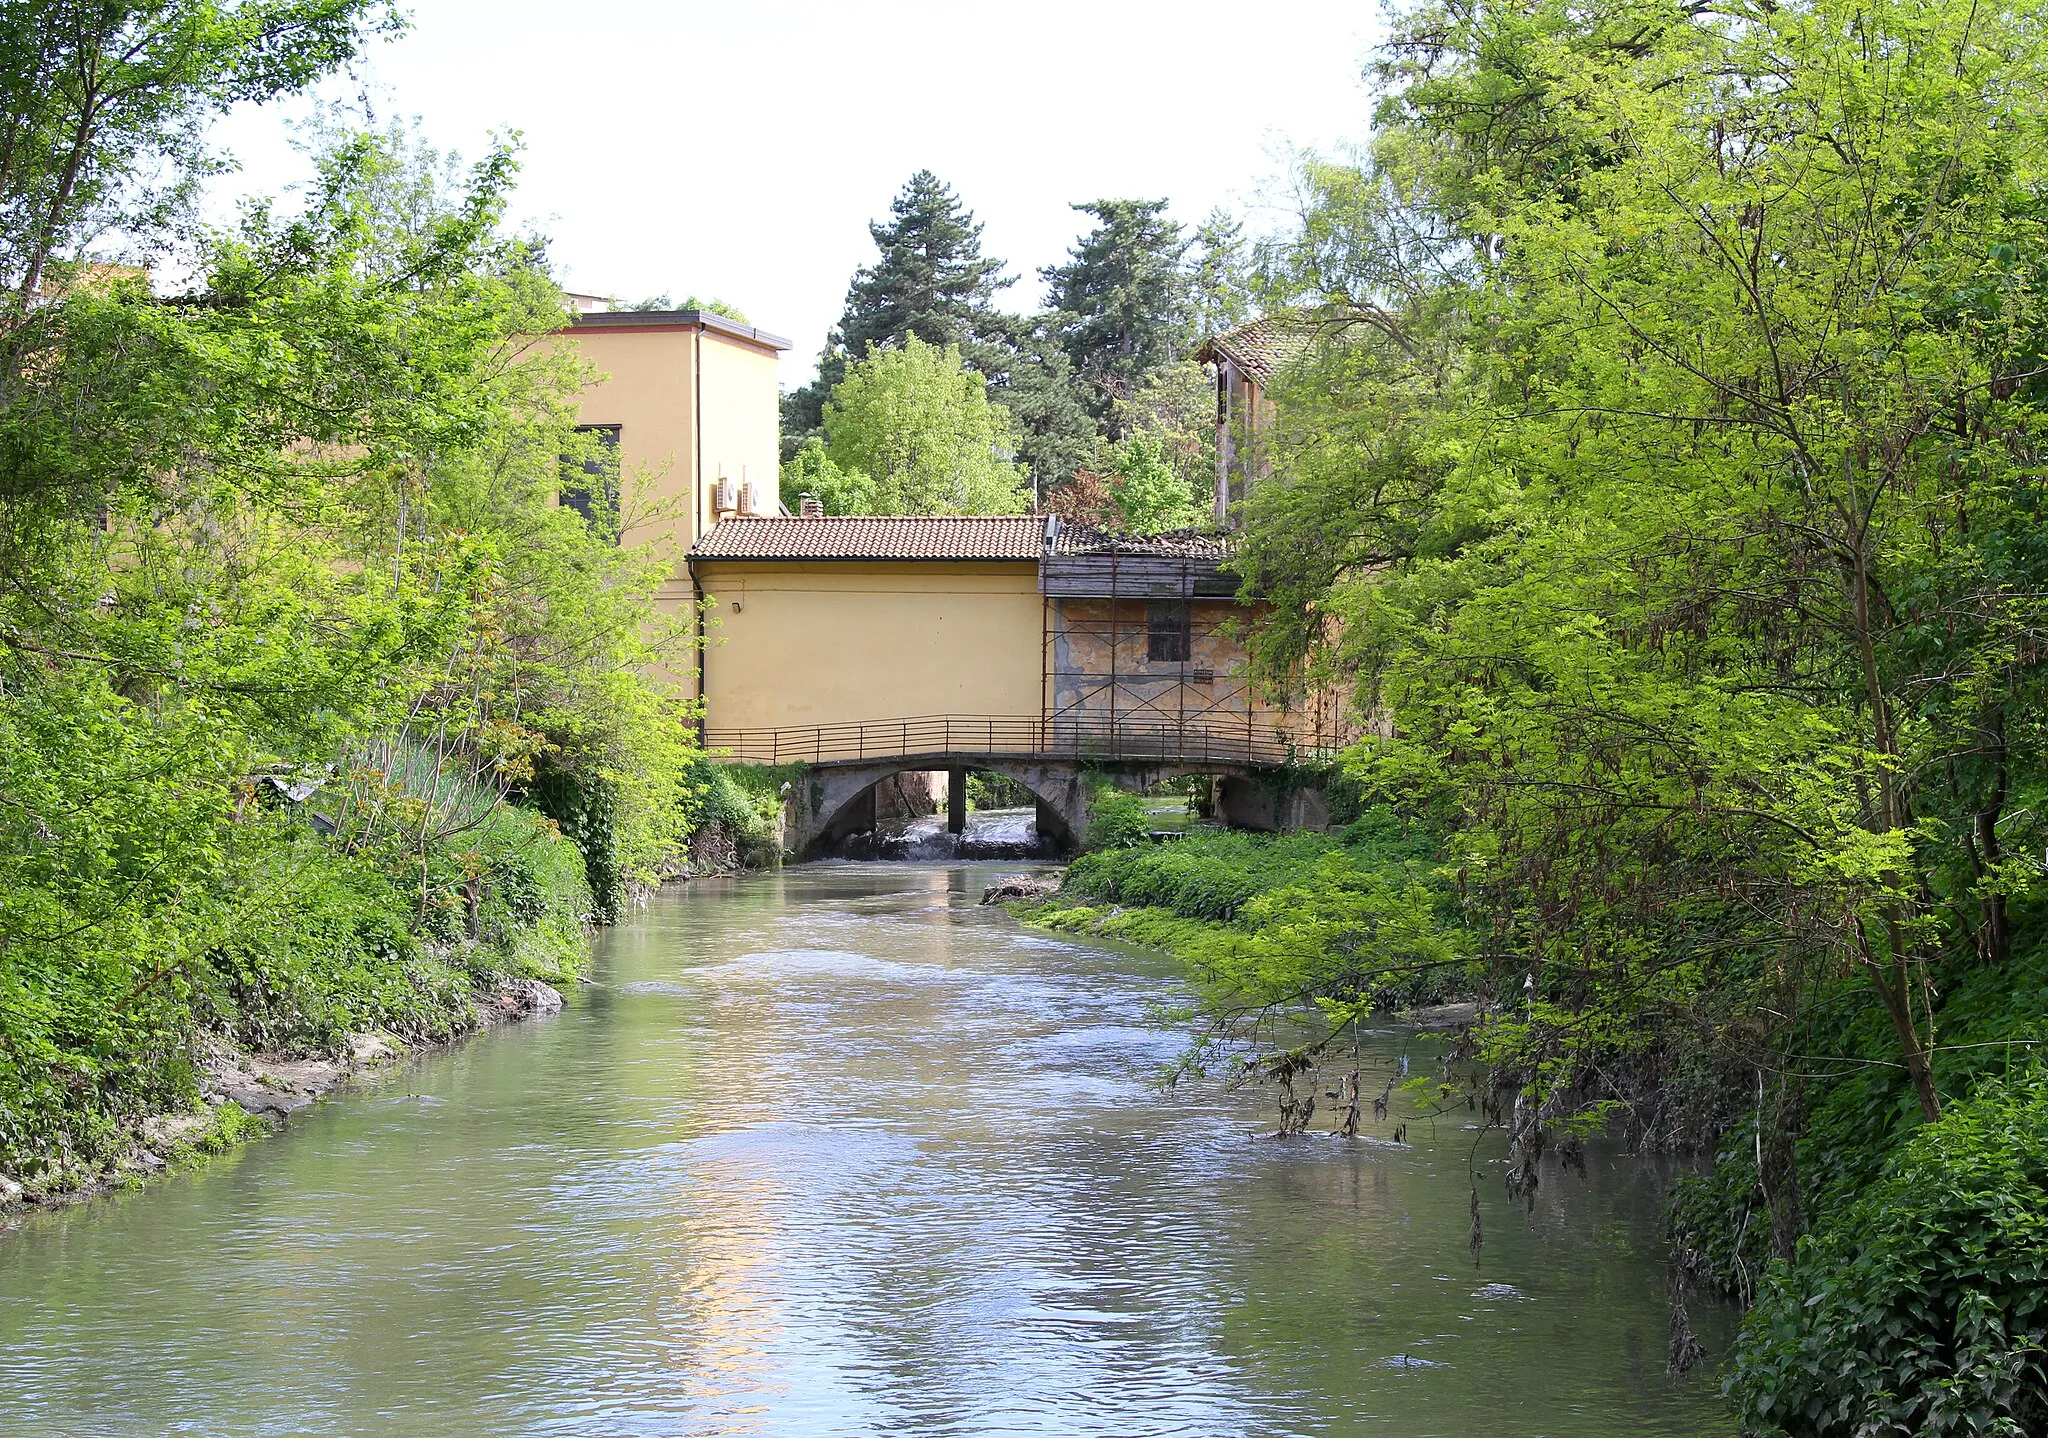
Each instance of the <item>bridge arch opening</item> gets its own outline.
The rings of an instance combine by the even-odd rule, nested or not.
[[[1056,766],[1008,762],[975,755],[956,764],[935,766],[927,759],[813,770],[789,816],[790,848],[804,859],[839,854],[861,857],[1055,857],[1073,851],[1084,823],[1085,801],[1078,774]],[[982,792],[989,797],[1022,798],[1032,811],[1028,826],[1006,825],[998,834],[977,836],[967,821],[966,798],[974,776],[984,777]],[[941,766],[947,772],[945,824],[934,830],[929,820],[912,819],[901,802],[905,778],[932,772]],[[944,833],[954,837],[951,845],[931,842]],[[944,848],[948,854],[919,852]]]

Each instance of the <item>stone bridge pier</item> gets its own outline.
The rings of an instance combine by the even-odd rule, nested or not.
[[[1036,799],[1038,833],[1070,851],[1085,844],[1088,806],[1084,773],[1093,770],[1127,791],[1142,794],[1162,782],[1194,774],[1219,776],[1219,818],[1232,827],[1264,831],[1327,825],[1330,813],[1320,791],[1291,784],[1279,773],[1254,765],[1129,760],[1105,762],[1029,756],[947,752],[895,758],[831,762],[811,766],[794,784],[786,802],[785,846],[793,857],[806,859],[876,825],[875,786],[902,772],[945,769],[997,773],[1025,787]]]
[[[1067,848],[1078,848],[1085,835],[1087,805],[1081,767],[1071,762],[980,755],[936,754],[894,759],[829,763],[809,768],[793,787],[786,804],[786,847],[794,857],[808,857],[850,835],[875,828],[874,786],[901,772],[919,770],[974,770],[999,774],[1024,786],[1036,799],[1038,833]]]

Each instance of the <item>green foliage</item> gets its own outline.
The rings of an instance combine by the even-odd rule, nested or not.
[[[2041,149],[2007,126],[2006,94],[2034,91],[2043,67],[2038,40],[2016,13],[1937,3],[1859,10],[1818,3],[1761,28],[1620,7],[1411,15],[1388,53],[1382,139],[1363,166],[1308,165],[1314,211],[1281,267],[1325,316],[1351,324],[1283,392],[1279,479],[1249,501],[1246,569],[1279,618],[1260,643],[1268,675],[1318,668],[1361,677],[1407,748],[1426,753],[1469,814],[1459,862],[1536,1004],[1525,1021],[1491,1027],[1494,1058],[1592,1097],[1577,1076],[1665,1043],[1667,1015],[1736,1033],[1757,1013],[1796,1015],[1854,973],[1880,998],[1924,1117],[1939,1111],[1923,991],[1947,953],[2010,954],[2009,899],[2037,882],[2006,856],[2034,843],[2038,677],[2014,637],[2039,622],[2038,486],[2013,456],[2037,435],[2040,293],[2024,275],[2039,252]]]
[[[1036,494],[1047,495],[1069,482],[1079,468],[1088,463],[1101,440],[1097,423],[1085,408],[1072,364],[1059,342],[1050,317],[1042,316],[1019,326],[1014,348],[990,376],[990,396],[1010,413],[1017,435],[1017,457],[1030,474]]]
[[[1187,295],[1181,264],[1188,247],[1179,225],[1165,217],[1166,200],[1104,200],[1073,206],[1096,220],[1096,227],[1077,242],[1065,264],[1042,270],[1055,325],[1079,383],[1082,403],[1111,439],[1122,434],[1116,402],[1129,399],[1151,374],[1187,349]]]
[[[899,349],[881,350],[850,366],[824,409],[825,455],[843,475],[859,474],[873,481],[866,512],[888,514],[1016,514],[1029,507],[1022,471],[1007,458],[1017,447],[1007,411],[989,403],[984,380],[964,364],[957,348],[930,346],[913,336]]]
[[[802,442],[791,458],[779,470],[779,491],[782,504],[792,513],[801,513],[801,501],[806,494],[818,500],[828,515],[857,515],[879,513],[879,490],[874,480],[859,470],[843,470],[828,453],[822,435],[811,435]]]
[[[1880,1178],[1852,1203],[1828,1215],[1802,1245],[1796,1268],[1774,1267],[1745,1323],[1730,1384],[1752,1429],[1796,1435],[2035,1433],[2048,1424],[2048,1074],[2031,1062],[2011,1077],[1991,1079],[1902,1144]]]
[[[693,294],[685,296],[680,302],[672,301],[670,295],[665,292],[619,307],[624,311],[637,312],[694,311],[718,315],[740,324],[751,324],[747,316],[738,306],[717,298],[702,299]]]
[[[1796,1041],[1813,1069],[1800,1084],[1797,1180],[1805,1211],[1821,1214],[1841,1205],[1876,1181],[1890,1155],[1922,1126],[1921,1112],[1911,1082],[1890,1056],[1894,1041],[1888,1019],[1875,996],[1844,981],[1834,1002],[1816,1010]],[[1958,961],[1937,979],[1941,1091],[1945,1104],[1968,1099],[1982,1083],[2001,1077],[2015,1059],[2048,1047],[2048,947],[2035,945],[2003,965],[1988,967],[1970,960]],[[1769,1189],[1758,1172],[1758,1153],[1775,1116],[1767,1111],[1761,1128],[1753,1107],[1735,1119],[1710,1168],[1679,1179],[1669,1216],[1672,1237],[1691,1272],[1746,1300],[1752,1297],[1774,1250]]]
[[[986,378],[1001,369],[1012,322],[994,306],[995,295],[1009,283],[1001,261],[981,254],[982,227],[949,186],[928,170],[913,174],[891,204],[890,219],[868,225],[879,256],[874,264],[857,271],[850,285],[843,315],[821,354],[815,383],[786,397],[784,431],[797,441],[822,425],[826,400],[844,378],[848,368],[878,350],[906,348],[912,338],[932,347],[957,349]]]
[[[1085,853],[1070,865],[1057,902],[1031,911],[1034,922],[1166,947],[1187,961],[1199,992],[1191,1014],[1202,1037],[1190,1060],[1199,1064],[1215,1044],[1235,1045],[1239,1065],[1266,1066],[1300,1043],[1310,1055],[1326,1050],[1372,1012],[1469,996],[1484,977],[1470,959],[1471,939],[1435,870],[1436,835],[1380,808],[1361,817],[1341,839],[1321,834],[1195,833],[1174,842]]]
[[[1255,318],[1257,282],[1252,244],[1244,238],[1243,222],[1218,206],[1197,228],[1186,255],[1186,286],[1191,334],[1198,336],[1214,336],[1240,327]]]
[[[186,220],[197,182],[219,166],[203,144],[209,120],[233,106],[294,93],[353,59],[369,39],[399,28],[396,13],[378,0],[249,0],[220,4],[34,4],[13,0],[0,10],[0,115],[7,117],[4,174],[0,174],[0,280],[19,300],[37,294],[53,261],[65,261],[74,245],[118,229],[145,252],[164,245],[176,225]]]
[[[2025,955],[2047,892],[2039,865],[2048,734],[2037,633],[2048,616],[2040,466],[2048,321],[2044,38],[2030,9],[1932,0],[1859,6],[1822,0],[1755,14],[1542,2],[1512,9],[1426,4],[1398,16],[1376,68],[1382,96],[1373,144],[1348,161],[1304,160],[1302,224],[1263,250],[1266,280],[1320,323],[1318,343],[1276,384],[1271,481],[1253,487],[1240,568],[1271,607],[1253,646],[1268,681],[1341,680],[1383,734],[1348,758],[1362,792],[1443,825],[1458,919],[1477,933],[1499,1010],[1480,1031],[1480,1056],[1515,1087],[1516,1183],[1532,1180],[1541,1127],[1626,1106],[1646,1144],[1718,1145],[1721,1160],[1679,1205],[1680,1232],[1702,1269],[1741,1285],[1772,1254],[1795,1257],[1769,1322],[1815,1322],[1770,1359],[1799,1432],[1989,1431],[2005,1402],[1990,1368],[1958,1386],[1914,1355],[1919,1338],[1845,1333],[1829,1270],[1852,1262],[1850,1238],[1795,1243],[1805,1216],[1850,1213],[1873,1248],[1938,1276],[1959,1259],[1937,1228],[1910,1252],[1895,1237],[1937,1220],[1904,1183],[1878,1177],[1889,1152],[1938,1189],[1946,1162],[1973,1173],[1959,1199],[2030,1218],[2040,1177],[1938,1153],[1941,1132],[2004,1052],[1990,1014],[2038,1003]],[[1840,1301],[1881,1306],[1999,1364],[1996,1304],[1941,1308],[1862,1273]],[[1899,1362],[1881,1374],[1850,1354],[1856,1341]]]
[[[556,769],[538,774],[528,793],[529,800],[578,849],[591,898],[591,916],[594,923],[616,924],[631,894],[630,884],[622,861],[616,791],[602,775],[581,776]]]
[[[270,1135],[275,1131],[267,1119],[247,1113],[234,1100],[228,1100],[212,1110],[203,1129],[187,1141],[190,1149],[199,1154],[217,1156],[256,1139]]]
[[[358,1027],[435,1038],[473,1022],[473,994],[517,974],[572,975],[593,905],[576,847],[513,800],[558,780],[604,799],[598,882],[643,881],[681,841],[690,743],[688,704],[642,675],[678,641],[652,604],[674,556],[620,546],[555,501],[584,372],[571,357],[533,352],[564,314],[535,242],[501,225],[516,160],[501,147],[467,168],[397,131],[323,137],[304,210],[251,205],[233,230],[199,238],[194,293],[165,297],[85,268],[50,269],[57,293],[0,300],[0,763],[0,1169],[61,1187],[109,1160],[140,1115],[193,1102],[203,1057],[222,1042],[327,1051]],[[345,5],[135,12],[45,8],[0,31],[0,47],[92,19],[163,60],[215,66],[211,79],[165,70],[155,124],[184,125],[258,73],[305,77],[343,54],[374,12]],[[143,244],[164,240],[163,211],[116,172],[138,156],[196,143],[196,133],[92,151],[106,168],[93,205],[130,204],[119,219]],[[0,169],[0,215],[41,204],[25,171]]]
[[[1185,479],[1167,462],[1161,440],[1142,433],[1129,435],[1113,447],[1113,465],[1108,480],[1108,490],[1122,529],[1134,534],[1146,535],[1199,526],[1208,518],[1208,509]]]
[[[1123,904],[1162,907],[1187,917],[1215,921],[1232,921],[1252,898],[1293,880],[1338,846],[1339,841],[1320,834],[1257,835],[1236,831],[1217,831],[1190,835],[1172,843],[1079,856],[1068,869],[1062,890]]]
[[[693,834],[715,827],[732,841],[740,864],[750,867],[770,867],[780,862],[781,854],[775,838],[783,803],[782,786],[801,775],[802,767],[731,764],[702,760],[693,767],[685,807],[689,826]]]
[[[971,770],[967,776],[969,808],[975,810],[1030,808],[1036,803],[1035,797],[1028,787],[1004,775]]]
[[[1124,850],[1147,842],[1149,815],[1142,799],[1135,795],[1115,790],[1106,790],[1090,800],[1086,832],[1087,842],[1091,850]]]

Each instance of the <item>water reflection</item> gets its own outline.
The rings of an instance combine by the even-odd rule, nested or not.
[[[1593,1151],[1585,1181],[1548,1171],[1533,1215],[1502,1205],[1494,1151],[1455,1124],[1410,1118],[1410,1146],[1386,1141],[1398,1111],[1359,1140],[1273,1140],[1266,1096],[1152,1091],[1144,1080],[1176,1042],[1143,1021],[1172,974],[1160,959],[1028,934],[973,901],[995,870],[836,864],[692,886],[605,939],[595,985],[560,1019],[496,1034],[306,1116],[292,1136],[133,1198],[34,1221],[0,1242],[0,1431],[28,1433],[1213,1434],[1686,1434],[1730,1432],[1705,1378],[1666,1380],[1654,1176],[1620,1154]],[[1477,1163],[1489,1237],[1476,1269],[1465,1249],[1467,1193]],[[1367,1058],[1388,1067],[1408,1039],[1389,1033]]]

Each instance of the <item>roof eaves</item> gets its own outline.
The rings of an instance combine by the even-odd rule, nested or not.
[[[667,311],[604,311],[579,314],[572,317],[570,329],[616,329],[696,327],[780,352],[792,349],[792,341],[712,312],[692,309]]]

